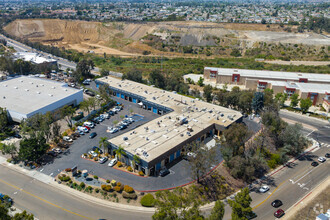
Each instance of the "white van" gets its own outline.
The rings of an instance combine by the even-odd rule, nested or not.
[[[82,131],[83,132],[88,133],[88,129],[84,127],[80,126],[78,126],[77,129],[78,131]]]
[[[86,121],[86,122],[83,123],[84,126],[87,126],[91,128],[94,128],[94,123]]]

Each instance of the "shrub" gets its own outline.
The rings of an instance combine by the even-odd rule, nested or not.
[[[134,193],[128,193],[124,191],[122,194],[123,198],[130,199],[136,199],[137,197],[136,193],[132,192]]]
[[[115,186],[113,189],[117,192],[121,192],[122,190],[120,186]]]
[[[96,188],[95,191],[97,193],[99,193],[99,188]]]
[[[73,170],[70,168],[66,168],[65,171],[67,172],[71,172]]]
[[[98,176],[96,175],[94,175],[94,179],[98,179]]]
[[[116,181],[114,180],[112,180],[111,183],[112,186],[116,186]]]
[[[142,206],[147,207],[154,207],[155,203],[155,200],[153,195],[151,194],[147,194],[142,197],[140,202]]]
[[[106,183],[110,183],[110,180],[106,180]]]
[[[116,185],[120,187],[121,187],[122,183],[121,185],[121,182],[117,182]]]
[[[96,157],[94,157],[94,161],[97,161],[99,159]]]
[[[131,166],[128,166],[127,169],[129,172],[133,172],[133,170]]]
[[[69,134],[66,132],[67,131],[63,132],[63,134],[61,135],[66,136]]]
[[[58,177],[61,181],[66,182],[70,181],[71,179],[69,176],[63,175]]]
[[[124,186],[124,191],[128,193],[133,193],[134,191],[135,190],[131,187],[127,185]]]
[[[143,171],[139,171],[139,175],[141,176],[145,176],[144,175]]]
[[[118,167],[122,167],[123,166],[122,162],[118,161],[117,164]]]
[[[81,182],[80,185],[81,188],[85,188],[85,183],[83,182]]]
[[[111,189],[111,185],[101,185],[102,190],[107,191],[105,192],[110,192],[112,188]]]

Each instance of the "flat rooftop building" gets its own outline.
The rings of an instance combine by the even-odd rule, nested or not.
[[[174,160],[180,157],[185,146],[195,140],[204,141],[206,137],[212,137],[219,134],[234,122],[240,122],[242,118],[241,113],[236,111],[195,99],[180,95],[175,92],[170,92],[154,87],[127,80],[122,80],[110,77],[105,77],[96,80],[96,84],[107,84],[113,92],[113,95],[132,102],[153,113],[160,115],[160,117],[130,131],[109,140],[111,147],[110,151],[113,155],[115,150],[120,146],[124,148],[126,152],[125,161],[129,164],[133,159],[133,155],[138,155],[142,160],[140,168],[148,175],[156,175],[160,169]]]
[[[14,53],[13,56],[15,60],[20,59],[31,62],[31,63],[39,65],[40,64],[57,65],[57,60],[51,58],[47,58],[45,57],[41,54],[29,52],[16,52],[18,53]]]
[[[20,122],[24,119],[28,118],[38,113],[44,114],[49,111],[53,111],[67,105],[76,105],[83,101],[83,91],[68,87],[67,83],[61,83],[45,79],[41,79],[33,76],[18,76],[20,77],[10,78],[0,82],[0,107],[6,108],[10,116],[13,121]]]

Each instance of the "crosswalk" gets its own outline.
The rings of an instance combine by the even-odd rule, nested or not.
[[[330,147],[330,144],[326,143],[320,143],[321,147],[328,147],[326,148]]]

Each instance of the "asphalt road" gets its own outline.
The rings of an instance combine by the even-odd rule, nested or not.
[[[6,37],[7,36],[1,35],[0,34],[0,38],[6,39],[7,41],[8,46],[12,46],[17,52],[34,52],[39,53],[45,56],[45,57],[49,57],[49,56],[57,60],[58,64],[59,64],[59,68],[64,70],[68,68],[75,70],[76,66],[76,63],[69,61],[60,57],[57,57],[51,54],[40,51],[39,51],[19,42]],[[99,69],[96,67],[93,71],[93,73],[99,72]]]
[[[14,206],[22,210],[26,210],[35,215],[35,217],[41,220],[45,219],[50,220],[68,219],[72,220],[81,219],[100,219],[100,218],[116,220],[117,219],[133,220],[138,219],[150,219],[152,214],[138,211],[133,209],[132,210],[128,209],[123,210],[116,208],[102,206],[101,204],[96,204],[86,201],[82,198],[80,198],[59,190],[58,189],[20,173],[12,170],[4,166],[0,165],[0,192],[6,193],[14,199]]]

